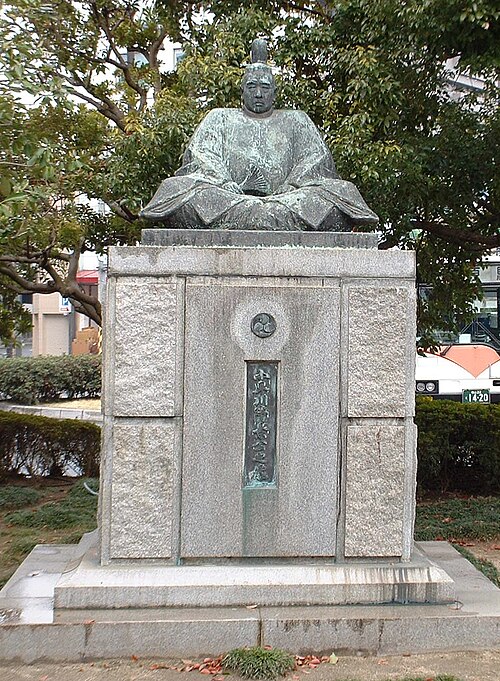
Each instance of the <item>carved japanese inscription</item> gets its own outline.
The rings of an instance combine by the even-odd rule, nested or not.
[[[247,366],[246,421],[244,480],[245,487],[258,487],[275,485],[276,480],[275,464],[276,460],[277,389],[278,362],[260,362],[248,361]]]

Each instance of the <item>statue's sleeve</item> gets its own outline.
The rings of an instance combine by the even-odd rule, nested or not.
[[[226,165],[223,152],[224,146],[224,140],[227,128],[227,123],[224,110],[214,109],[207,114],[198,127],[185,151],[181,168],[176,172],[177,176],[190,175],[193,179],[219,186],[232,180]]]
[[[320,184],[323,179],[339,179],[331,154],[314,123],[304,112],[293,111],[293,132],[294,166],[286,181],[289,185],[299,188],[305,186]]]

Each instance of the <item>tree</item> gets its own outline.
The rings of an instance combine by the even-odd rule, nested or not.
[[[31,169],[22,174],[23,188],[15,219],[7,219],[11,235],[28,233],[29,239],[12,252],[12,239],[0,252],[0,272],[21,288],[42,284],[68,295],[95,320],[101,315],[97,302],[81,299],[75,279],[75,265],[82,248],[102,249],[112,243],[134,243],[143,225],[137,216],[140,205],[149,199],[161,179],[178,168],[182,149],[202,114],[215,106],[238,106],[239,82],[253,36],[267,36],[279,76],[280,105],[305,109],[326,135],[341,174],[357,183],[367,201],[380,215],[384,247],[399,246],[418,250],[419,280],[432,286],[432,293],[420,302],[420,331],[424,346],[432,342],[432,328],[451,324],[457,313],[466,314],[480,288],[471,271],[484,252],[500,244],[499,209],[498,19],[499,13],[494,0],[480,0],[464,10],[459,0],[400,0],[226,1],[193,2],[173,0],[136,2],[121,0],[16,0],[6,4],[4,22],[3,85],[6,92],[28,91],[38,104],[24,113],[31,124],[17,131],[21,138],[29,131],[39,143],[18,161]],[[460,57],[459,69],[484,76],[484,90],[451,98],[446,59]],[[185,56],[176,71],[167,74],[161,67],[161,47],[166,38],[183,43]],[[97,217],[70,200],[81,193],[104,200],[112,211],[107,217]],[[55,212],[43,213],[43,206],[55,196],[62,196]],[[64,230],[59,227],[61,205],[68,216]],[[74,134],[87,129],[87,137]]]

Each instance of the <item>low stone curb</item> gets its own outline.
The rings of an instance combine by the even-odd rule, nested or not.
[[[97,410],[84,410],[65,408],[58,408],[39,406],[41,405],[33,406],[17,405],[6,402],[0,402],[0,410],[13,412],[23,414],[33,415],[59,419],[73,419],[89,421],[101,425],[103,418],[101,412]]]

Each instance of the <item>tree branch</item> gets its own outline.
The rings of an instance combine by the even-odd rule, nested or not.
[[[423,220],[419,220],[414,223],[416,229],[420,229],[433,234],[449,242],[460,245],[471,246],[477,246],[477,250],[482,250],[491,249],[500,246],[500,233],[493,235],[485,235],[474,231],[458,230],[443,223]]]
[[[126,206],[121,206],[118,202],[111,200],[105,202],[113,212],[120,217],[131,223],[138,219],[138,215],[129,210]]]

